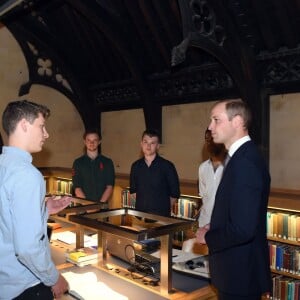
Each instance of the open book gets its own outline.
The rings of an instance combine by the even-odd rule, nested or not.
[[[118,293],[112,289],[102,282],[98,281],[96,274],[92,272],[88,272],[83,274],[78,274],[70,271],[68,272],[64,272],[63,275],[69,284],[69,293],[73,296],[78,299],[85,300],[113,300],[111,299],[118,300],[129,300],[126,296]]]

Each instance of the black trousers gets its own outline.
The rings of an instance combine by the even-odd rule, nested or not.
[[[13,299],[16,300],[53,300],[54,298],[51,288],[52,287],[46,286],[42,283],[39,284],[34,286],[27,289],[21,294],[15,298]]]

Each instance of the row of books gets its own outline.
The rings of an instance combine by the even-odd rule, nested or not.
[[[72,181],[66,180],[54,180],[53,185],[53,193],[58,194],[66,194],[71,195],[73,191],[73,186]]]
[[[180,242],[182,242],[186,240],[187,239],[186,232],[184,231],[177,231],[179,232],[174,232],[173,237],[173,241]]]
[[[277,275],[272,278],[273,282],[273,286],[272,297],[273,300],[300,300],[300,280],[292,279],[281,275]]]
[[[293,241],[300,241],[300,215],[285,213],[268,211],[267,214],[267,235],[268,237],[272,237],[290,240]]]
[[[192,219],[197,214],[197,210],[198,204],[196,201],[190,200],[186,198],[179,198],[177,202],[174,204],[173,211],[173,216],[180,217],[178,218]],[[121,200],[122,198],[122,207],[131,208],[135,208],[135,199],[132,198],[128,189],[126,189],[122,191]]]
[[[300,251],[299,247],[295,246],[282,244],[274,242],[269,242],[270,264],[271,269],[284,272],[290,273],[296,275],[300,275]]]
[[[174,205],[173,210],[174,216],[187,219],[194,219],[194,218],[197,213],[197,206],[198,206],[196,202],[192,200],[190,200],[186,198],[179,198],[177,202]]]
[[[129,208],[135,208],[135,199],[131,197],[130,198],[130,193],[128,189],[126,189],[122,191],[121,199],[122,203],[122,207]]]

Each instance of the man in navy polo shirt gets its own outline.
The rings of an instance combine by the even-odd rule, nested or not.
[[[134,162],[131,167],[130,178],[130,196],[136,199],[135,209],[146,212],[166,216],[170,216],[172,207],[175,202],[180,196],[179,181],[177,172],[173,163],[159,156],[157,152],[160,146],[160,139],[158,133],[152,130],[147,130],[143,132],[141,144],[141,149],[144,155],[142,158]]]

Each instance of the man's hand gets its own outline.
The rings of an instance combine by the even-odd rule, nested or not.
[[[52,196],[46,198],[46,205],[48,209],[49,214],[55,214],[57,213],[66,207],[71,203],[72,197],[70,196]]]
[[[82,199],[86,198],[86,197],[82,189],[78,187],[76,188],[75,189],[75,196],[79,198],[84,198]]]
[[[197,232],[196,233],[196,242],[200,244],[206,244],[205,237],[205,235],[210,228],[210,225],[208,224],[203,227],[198,228]]]
[[[59,299],[62,295],[68,291],[69,287],[68,283],[64,277],[60,274],[58,280],[52,288],[53,295],[55,299]]]

